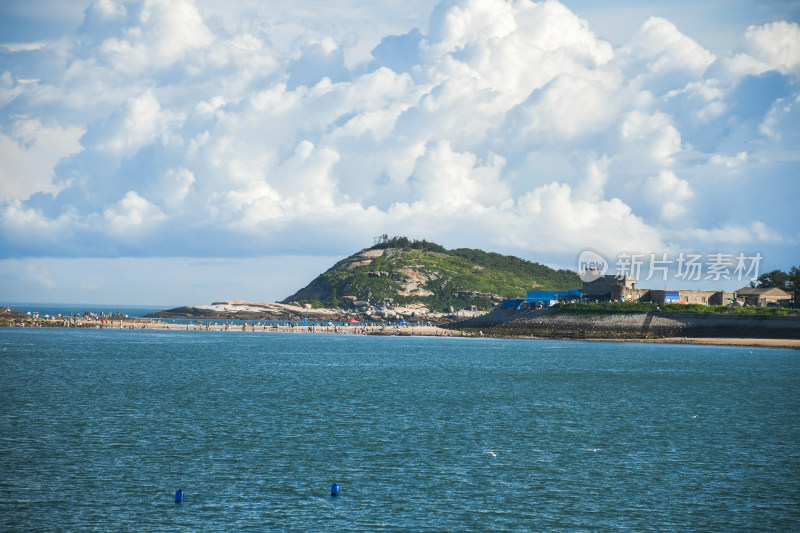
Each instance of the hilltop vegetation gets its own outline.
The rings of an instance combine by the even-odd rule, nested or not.
[[[421,305],[432,311],[440,312],[452,307],[459,309],[474,305],[483,310],[488,310],[504,298],[524,296],[528,290],[563,290],[582,287],[577,273],[567,270],[556,270],[541,264],[506,255],[465,248],[449,250],[435,243],[383,235],[377,239],[375,245],[340,261],[305,287],[283,301],[310,304],[314,307],[352,307],[356,301],[367,302],[374,306],[389,305],[398,306]]]

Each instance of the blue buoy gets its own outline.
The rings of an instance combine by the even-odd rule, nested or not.
[[[182,502],[184,498],[184,492],[181,487],[176,491],[175,496],[175,503],[182,503]]]
[[[331,487],[331,496],[335,497],[340,495],[340,488],[338,484],[334,483]]]

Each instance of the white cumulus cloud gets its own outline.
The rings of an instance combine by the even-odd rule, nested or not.
[[[133,191],[129,191],[120,201],[103,211],[104,222],[108,225],[110,233],[119,237],[137,237],[148,228],[156,227],[164,220],[165,215],[153,204]]]
[[[651,204],[660,208],[660,217],[667,221],[675,219],[686,214],[687,208],[685,205],[685,201],[693,197],[694,193],[691,188],[688,182],[679,178],[674,172],[667,170],[662,170],[658,175],[648,178],[644,185],[644,190]]]
[[[800,66],[800,27],[796,22],[778,21],[759,26],[750,26],[745,33],[745,38],[752,50],[755,57],[773,69],[783,72],[792,72],[797,73]]]
[[[143,147],[148,145],[165,136],[171,123],[176,119],[173,113],[162,109],[153,90],[149,89],[140,95],[127,101],[123,107],[111,117],[99,135],[97,146],[98,150],[107,151],[119,156],[128,157],[134,154]]]
[[[56,177],[55,165],[63,158],[81,151],[80,140],[84,129],[74,126],[45,126],[37,119],[21,117],[14,121],[10,135],[0,132],[0,201],[7,201],[15,198],[26,199],[37,192],[56,193],[68,185]]]
[[[794,211],[790,193],[772,201],[767,190],[793,191],[798,173],[798,25],[785,21],[742,25],[740,50],[710,50],[703,39],[664,17],[650,17],[614,46],[567,6],[555,0],[443,0],[425,16],[383,22],[378,4],[328,6],[317,14],[309,7],[279,1],[280,10],[254,1],[242,6],[185,0],[98,0],[89,6],[77,31],[35,46],[4,45],[0,90],[0,218],[0,249],[13,256],[59,254],[92,255],[212,256],[293,253],[300,249],[343,254],[376,234],[393,233],[520,254],[544,254],[564,264],[577,249],[591,246],[607,252],[770,242],[776,255],[789,256],[796,232],[786,222]]]

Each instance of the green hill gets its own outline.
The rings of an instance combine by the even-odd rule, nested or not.
[[[567,270],[555,270],[544,265],[515,257],[472,249],[458,249],[448,250],[438,244],[399,237],[389,239],[384,235],[378,243],[338,262],[304,288],[285,299],[283,303],[308,303],[315,307],[352,307],[356,301],[368,302],[374,306],[380,306],[385,302],[394,306],[421,305],[435,312],[445,311],[451,306],[458,310],[474,305],[483,310],[489,310],[502,299],[525,296],[527,290],[563,290],[582,287],[577,273]]]

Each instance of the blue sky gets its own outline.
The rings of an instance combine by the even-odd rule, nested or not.
[[[800,172],[800,1],[685,2],[442,0],[307,2],[245,0],[224,6],[211,0],[79,1],[27,1],[0,5],[0,297],[4,300],[172,305],[205,304],[219,299],[282,300],[339,259],[371,244],[374,236],[386,233],[511,254],[557,267],[576,268],[578,254],[588,247],[613,260],[622,253],[761,257],[760,272],[800,264],[800,225],[796,211]],[[747,282],[702,277],[698,280],[669,280],[675,288],[736,288]]]

